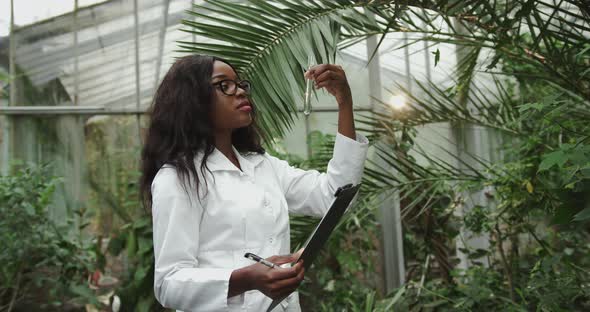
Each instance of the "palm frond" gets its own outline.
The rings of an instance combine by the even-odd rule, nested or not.
[[[241,75],[252,81],[254,88],[253,99],[261,116],[261,127],[268,133],[280,135],[293,124],[298,102],[302,102],[305,84],[303,73],[308,65],[308,56],[312,55],[317,63],[334,63],[341,31],[356,32],[366,30],[380,30],[382,26],[376,19],[368,18],[359,8],[365,7],[380,13],[379,8],[387,8],[382,4],[359,3],[355,1],[295,1],[281,0],[273,1],[251,0],[241,3],[218,0],[208,0],[204,5],[196,5],[189,13],[195,20],[184,20],[184,31],[197,35],[199,39],[197,42],[178,42],[179,51],[185,53],[202,53],[222,57],[236,66]]]
[[[590,54],[588,17],[590,10],[586,0],[517,0],[495,1],[483,0],[407,1],[250,0],[241,2],[210,0],[203,5],[195,6],[191,13],[195,20],[184,20],[185,31],[198,35],[198,42],[178,42],[182,52],[212,54],[225,58],[237,67],[241,74],[254,82],[255,90],[253,97],[261,116],[261,125],[266,132],[280,136],[293,124],[297,105],[302,99],[304,88],[303,72],[308,63],[308,55],[313,55],[317,63],[333,62],[337,51],[357,43],[372,35],[380,36],[379,44],[389,33],[402,31],[417,37],[409,40],[409,45],[425,41],[431,44],[447,43],[465,48],[468,53],[458,62],[456,87],[446,89],[431,82],[415,81],[415,93],[397,85],[410,101],[408,111],[396,116],[387,113],[389,109],[384,102],[375,111],[357,118],[358,130],[365,132],[372,142],[383,141],[375,147],[376,161],[369,162],[363,180],[361,207],[374,207],[397,192],[401,198],[403,216],[409,220],[421,218],[433,208],[440,205],[441,198],[448,197],[457,181],[483,181],[506,173],[477,156],[432,143],[441,153],[435,155],[413,141],[413,129],[432,123],[449,123],[462,126],[480,126],[518,137],[527,133],[521,129],[523,117],[508,77],[518,80],[537,79],[561,91],[561,96],[576,104],[568,106],[568,113],[578,111],[586,115],[590,99]],[[293,222],[293,242],[302,242],[315,222],[307,218],[295,218]],[[331,145],[313,147],[313,158],[307,165],[311,167],[326,164],[331,156]],[[368,210],[360,209],[351,218],[365,216]],[[485,84],[480,81],[481,72],[491,77]],[[489,58],[482,62],[480,55],[491,50]],[[368,55],[377,54],[377,49]]]

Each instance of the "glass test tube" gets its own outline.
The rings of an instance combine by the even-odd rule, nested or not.
[[[306,79],[306,87],[304,97],[304,104],[303,106],[304,110],[303,112],[305,116],[309,116],[311,112],[311,99],[312,87],[313,79]],[[308,65],[307,69],[309,70],[309,69],[313,64],[312,65],[313,60],[311,55],[309,55],[308,60]]]

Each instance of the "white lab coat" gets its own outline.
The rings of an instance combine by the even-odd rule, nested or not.
[[[157,173],[152,184],[153,237],[155,258],[154,292],[157,300],[165,307],[186,311],[265,311],[272,301],[256,289],[228,299],[229,279],[233,270],[253,264],[251,260],[244,257],[245,252],[252,252],[265,258],[274,255],[283,255],[291,253],[290,244],[289,213],[309,215],[321,217],[334,199],[334,193],[338,187],[351,183],[360,183],[369,143],[364,136],[358,134],[356,141],[337,133],[332,160],[328,163],[327,174],[312,170],[306,171],[292,167],[287,162],[267,154],[242,155],[235,149],[242,171],[234,165],[216,148],[206,161],[211,173],[206,171],[207,192],[199,201],[196,190],[184,191],[173,167],[165,165]],[[281,303],[274,311],[301,311],[296,291]],[[197,156],[195,160],[199,170],[202,156]]]

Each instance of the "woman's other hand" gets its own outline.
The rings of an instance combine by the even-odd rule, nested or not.
[[[249,266],[249,276],[252,283],[252,289],[256,289],[260,291],[270,298],[275,299],[287,296],[295,290],[300,285],[304,278],[304,271],[303,262],[300,261],[292,267],[288,268],[279,267],[280,265],[293,262],[297,260],[296,254],[285,256],[273,256],[265,259],[277,265],[275,268],[270,268],[262,264],[258,263]]]
[[[351,91],[344,71],[340,65],[330,64],[319,64],[311,67],[304,74],[305,78],[314,80],[316,89],[325,88],[329,93],[335,97],[339,106],[346,105],[352,105],[352,100]]]
[[[272,299],[279,298],[286,296],[293,292],[300,284],[303,280],[304,276],[304,272],[303,261],[299,261],[294,267],[282,268],[279,265],[296,262],[304,249],[300,249],[296,254],[281,256],[273,256],[265,259],[277,265],[275,268],[270,268],[260,263],[256,263],[233,271],[230,278],[229,284],[228,297],[232,297],[240,294],[246,291],[255,289],[260,291]]]

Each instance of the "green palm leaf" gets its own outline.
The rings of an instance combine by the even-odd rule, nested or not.
[[[312,55],[317,63],[334,63],[338,44],[341,39],[341,28],[349,32],[358,29],[381,29],[377,21],[366,17],[357,7],[377,8],[384,5],[360,3],[353,1],[272,1],[252,0],[241,3],[217,0],[209,0],[203,5],[196,5],[190,13],[196,20],[184,20],[184,31],[197,35],[203,39],[196,42],[179,41],[178,45],[181,52],[210,54],[224,58],[236,66],[241,75],[250,79],[255,87],[253,97],[261,116],[261,126],[265,132],[280,135],[293,124],[298,102],[302,102],[305,84],[303,73],[308,64],[308,56]]]

